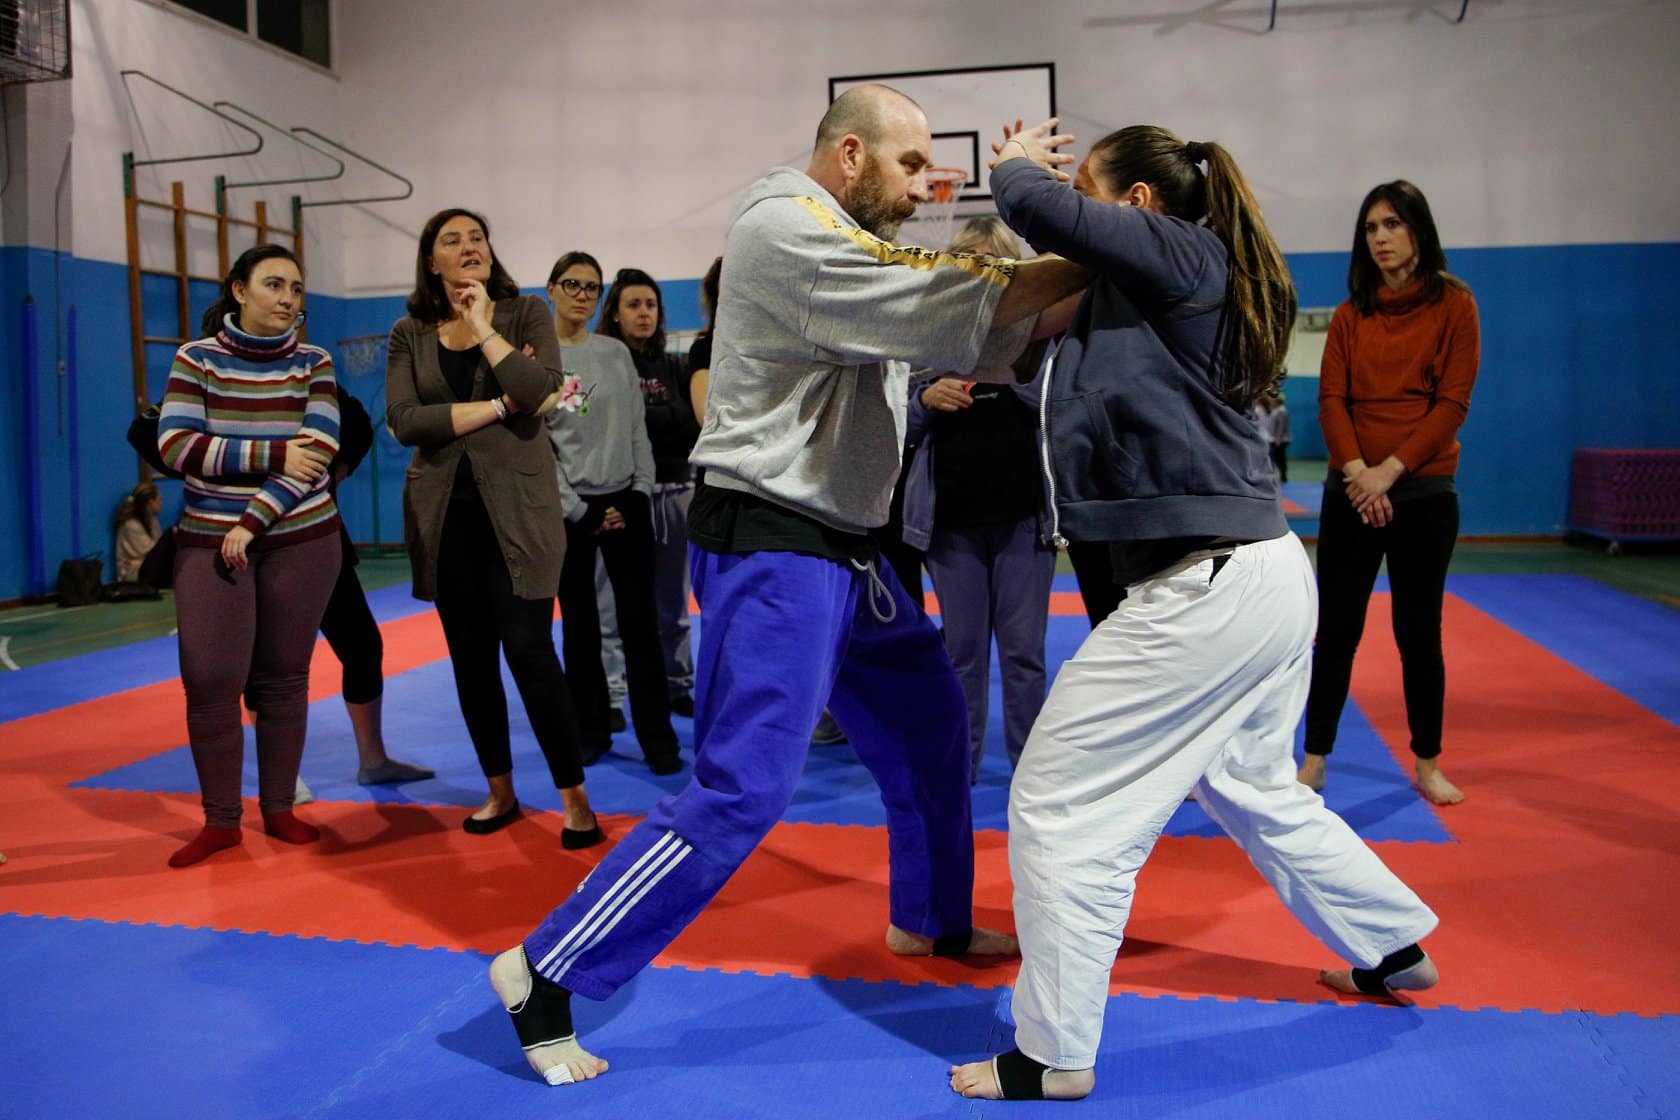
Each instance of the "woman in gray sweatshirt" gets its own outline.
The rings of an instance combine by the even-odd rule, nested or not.
[[[559,258],[547,283],[563,360],[563,387],[550,402],[545,421],[553,445],[567,531],[567,549],[559,586],[565,666],[576,709],[585,763],[593,763],[610,750],[610,700],[601,654],[601,634],[595,582],[596,555],[599,550],[613,588],[628,680],[632,723],[649,766],[658,775],[682,769],[672,725],[654,599],[654,546],[650,502],[654,478],[653,454],[646,427],[640,380],[628,349],[617,340],[587,331],[601,292],[601,267],[590,254],[574,251]]]

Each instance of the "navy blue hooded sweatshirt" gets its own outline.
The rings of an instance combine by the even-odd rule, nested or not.
[[[1144,209],[1089,200],[1024,158],[1000,163],[990,178],[992,192],[1004,222],[1041,251],[1054,252],[1092,271],[1096,278],[1079,305],[1046,387],[1046,428],[1058,529],[1075,540],[1121,542],[1179,539],[1254,541],[1278,538],[1288,531],[1266,444],[1249,418],[1222,398],[1213,382],[1214,347],[1226,290],[1227,253],[1215,234],[1203,227]]]

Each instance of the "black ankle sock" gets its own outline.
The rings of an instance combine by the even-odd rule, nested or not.
[[[1418,944],[1414,943],[1385,957],[1375,969],[1354,968],[1351,973],[1353,982],[1357,989],[1364,994],[1380,996],[1388,994],[1386,978],[1416,965],[1425,959],[1426,955]]]
[[[526,999],[510,1011],[522,1047],[527,1050],[562,1041],[575,1037],[570,1006],[571,992],[530,969],[527,965],[532,987]]]
[[[1010,1100],[1043,1100],[1043,1074],[1049,1068],[1016,1049],[997,1055],[994,1061],[994,1068],[1002,1098]]]

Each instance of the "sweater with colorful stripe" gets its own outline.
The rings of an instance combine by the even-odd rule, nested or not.
[[[339,518],[327,475],[308,485],[282,475],[288,440],[306,438],[331,457],[338,449],[339,421],[333,364],[326,350],[298,342],[294,332],[272,338],[241,332],[229,315],[217,336],[188,343],[177,350],[157,425],[159,450],[165,462],[184,476],[184,510],[177,527],[177,543],[183,546],[218,547],[226,534],[238,525],[254,533],[253,549],[271,549],[338,532]]]

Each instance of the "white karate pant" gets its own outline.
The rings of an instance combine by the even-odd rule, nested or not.
[[[1136,876],[1173,812],[1194,787],[1201,805],[1243,849],[1297,919],[1342,958],[1364,968],[1424,937],[1438,918],[1314,792],[1296,782],[1293,735],[1306,702],[1316,619],[1315,579],[1301,542],[1292,535],[1235,548],[1216,576],[1211,553],[1197,553],[1159,575],[1129,588],[1127,597],[1061,669],[1024,749],[1011,789],[1009,850],[1015,913],[1023,961],[1013,1000],[1018,1049],[1055,1069],[1085,1069],[1095,1065],[1111,971],[1130,912]]]

